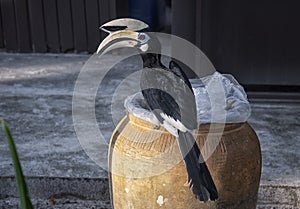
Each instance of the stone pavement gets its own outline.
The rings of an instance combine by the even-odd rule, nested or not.
[[[30,193],[36,208],[109,208],[108,196],[107,172],[94,163],[83,150],[75,134],[72,117],[72,98],[75,82],[80,71],[85,62],[89,59],[90,55],[32,54],[14,54],[0,53],[0,117],[5,119],[11,130],[17,146],[24,173],[28,178]],[[300,143],[300,101],[271,100],[251,99],[252,113],[249,122],[255,130],[259,137],[263,156],[263,169],[258,208],[300,208]],[[107,141],[115,125],[110,119],[110,102],[113,92],[118,86],[121,80],[134,71],[140,60],[135,57],[116,66],[106,77],[105,89],[100,89],[97,94],[96,101],[96,115],[98,124],[104,134]],[[18,203],[17,194],[14,181],[14,171],[8,146],[2,130],[0,128],[0,207],[5,208],[16,208]],[[126,113],[119,103],[117,113],[119,118]],[[114,59],[115,55],[111,54],[109,59]],[[128,87],[136,85],[133,81]],[[132,89],[128,88],[127,93]]]

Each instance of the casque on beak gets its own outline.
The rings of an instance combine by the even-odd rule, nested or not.
[[[139,20],[128,18],[122,18],[120,19],[113,20],[101,26],[100,29],[110,34],[102,41],[97,50],[97,54],[101,54],[113,49],[127,47],[135,47],[140,48],[143,52],[148,47],[146,43],[148,39],[145,37],[149,37],[145,33],[136,31],[142,31],[148,28],[147,24]]]
[[[116,31],[125,30],[134,31],[136,32],[145,30],[150,27],[145,23],[142,21],[136,19],[128,18],[119,18],[121,19],[116,19],[108,22],[104,24],[100,27],[100,29],[108,33],[111,33]]]

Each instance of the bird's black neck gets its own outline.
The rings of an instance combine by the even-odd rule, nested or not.
[[[162,67],[161,60],[161,56],[159,54],[149,53],[144,53],[146,54],[141,54],[141,56],[143,61],[143,65],[144,69],[145,67],[149,68]]]

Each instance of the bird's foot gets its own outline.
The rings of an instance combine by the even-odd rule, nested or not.
[[[160,125],[157,125],[153,124],[152,128],[156,130],[158,130],[160,127]]]

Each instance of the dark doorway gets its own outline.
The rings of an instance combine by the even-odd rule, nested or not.
[[[243,85],[270,86],[275,85],[288,86],[300,86],[300,29],[299,25],[300,17],[300,1],[294,0],[280,1],[282,0],[230,0],[226,1],[210,0],[190,0],[186,1],[176,0],[172,0],[172,6],[173,14],[172,33],[187,39],[196,44],[208,56],[219,71],[233,74]]]

